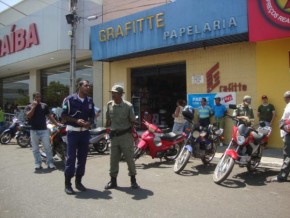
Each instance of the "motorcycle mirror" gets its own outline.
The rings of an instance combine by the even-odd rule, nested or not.
[[[260,121],[259,124],[261,127],[265,127],[266,125],[267,124],[263,121]]]
[[[236,104],[229,104],[229,108],[232,109],[237,109],[237,108]]]

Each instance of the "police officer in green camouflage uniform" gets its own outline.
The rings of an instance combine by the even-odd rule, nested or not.
[[[112,100],[108,102],[107,106],[106,117],[106,127],[111,127],[111,134],[110,132],[111,140],[110,165],[110,173],[111,179],[109,183],[105,187],[105,189],[111,189],[117,187],[117,178],[119,170],[119,163],[122,154],[123,154],[127,163],[129,172],[129,176],[131,177],[131,188],[135,189],[139,188],[135,178],[136,172],[135,163],[133,157],[134,154],[133,139],[131,131],[133,123],[135,122],[135,116],[132,104],[129,102],[122,99],[122,96],[124,92],[122,87],[119,85],[114,85],[111,90],[112,96]]]
[[[254,122],[254,115],[253,110],[251,106],[251,96],[246,95],[246,96],[243,97],[243,103],[238,105],[237,104],[237,109],[234,110],[233,115],[239,119],[244,119],[246,121],[251,123],[252,125]]]

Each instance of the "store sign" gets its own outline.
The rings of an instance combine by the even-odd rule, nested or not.
[[[283,38],[290,36],[290,0],[248,0],[249,14],[249,37],[251,42],[261,41],[265,40]]]
[[[247,85],[239,82],[232,82],[226,85],[221,85],[220,74],[219,67],[219,63],[217,63],[211,67],[206,73],[206,77],[207,91],[209,93],[213,91],[216,87],[219,87],[219,91],[222,92],[238,92],[247,91]]]
[[[247,4],[246,0],[235,0],[233,3],[226,0],[215,1],[211,0],[196,1],[188,0],[183,0],[167,4],[134,14],[91,27],[91,34],[92,56],[92,60],[104,60],[115,57],[147,51],[180,45],[189,43],[202,41],[211,39],[240,34],[248,32],[247,15]]]
[[[22,28],[18,29],[17,29],[15,24],[11,28],[10,34],[4,35],[3,38],[0,38],[0,57],[1,57],[18,52],[27,48],[29,48],[33,45],[37,45],[39,44],[39,40],[38,36],[37,27],[35,23],[31,23],[33,24],[30,24],[28,30]]]

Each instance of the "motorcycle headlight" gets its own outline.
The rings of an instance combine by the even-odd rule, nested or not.
[[[245,140],[245,137],[243,136],[237,136],[237,141],[238,145],[240,145],[244,144]]]

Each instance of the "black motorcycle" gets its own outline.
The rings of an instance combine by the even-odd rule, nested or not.
[[[16,138],[15,136],[18,145],[23,148],[24,148],[31,145],[30,131],[31,127],[31,126],[27,124],[29,123],[21,123],[19,126],[18,132],[16,134]]]
[[[20,122],[17,118],[13,118],[13,121],[11,125],[1,133],[0,138],[0,143],[3,144],[7,144],[15,137],[19,127],[20,123]]]
[[[222,138],[223,129],[219,128],[218,123],[211,124],[207,127],[203,127],[196,125],[192,122],[193,115],[191,110],[184,110],[182,113],[186,120],[189,122],[190,126],[185,143],[184,147],[183,147],[175,161],[174,168],[173,167],[174,172],[178,174],[184,169],[188,162],[191,156],[196,158],[200,158],[205,165],[211,162],[215,155],[217,147],[220,143]]]

